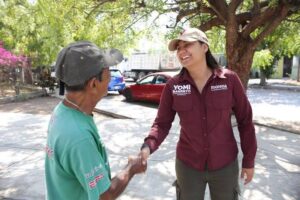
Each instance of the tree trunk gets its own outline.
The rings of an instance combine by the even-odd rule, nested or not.
[[[266,76],[263,70],[261,68],[260,70],[260,81],[259,85],[264,86],[266,85]]]
[[[33,84],[33,81],[32,72],[30,67],[25,67],[27,68],[23,68],[24,70],[25,83],[28,84]]]
[[[289,15],[291,5],[288,2],[290,1],[283,1],[279,3],[277,7],[270,7],[260,14],[255,15],[249,22],[247,20],[242,23],[238,20],[241,19],[235,14],[239,4],[243,1],[232,1],[228,5],[228,9],[226,9],[226,1],[209,1],[209,2],[214,10],[219,11],[217,14],[223,21],[225,21],[224,25],[226,29],[226,51],[228,62],[228,67],[237,73],[241,80],[246,90],[247,88],[250,71],[256,47],[262,42],[265,37],[272,33],[277,26]],[[263,27],[262,31],[255,37],[250,35],[259,27]],[[223,4],[216,4],[216,2],[223,2]]]
[[[234,44],[228,44],[228,41],[232,41],[230,34],[229,36],[226,36],[226,43],[227,41],[226,47],[226,51],[228,62],[228,68],[236,72],[240,79],[245,89],[247,89],[249,78],[250,71],[255,51],[251,45],[251,38],[246,39],[242,39],[240,35],[237,39]]]

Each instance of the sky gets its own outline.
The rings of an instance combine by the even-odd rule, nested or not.
[[[29,3],[34,4],[35,4],[37,0],[28,0]]]
[[[145,37],[140,40],[137,47],[140,51],[147,52],[151,50],[154,51],[162,51],[166,50],[167,52],[167,48],[168,40],[165,39],[164,36],[169,30],[166,26],[168,25],[170,26],[171,25],[170,20],[174,19],[176,16],[174,13],[172,14],[168,14],[160,16],[157,21],[159,28],[153,32],[154,37],[149,39],[150,38]],[[149,23],[156,17],[157,13],[154,13],[152,18],[149,21]],[[187,27],[190,25],[188,24],[187,23],[185,27]],[[145,24],[141,24],[141,26],[145,26]]]

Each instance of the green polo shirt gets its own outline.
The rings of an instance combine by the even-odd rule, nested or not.
[[[99,199],[100,194],[104,193],[109,188],[111,183],[110,170],[109,164],[105,148],[98,134],[97,128],[92,117],[66,106],[61,102],[55,109],[49,123],[46,149],[45,170],[47,190],[47,199],[52,200],[67,200],[71,199],[86,200],[94,200]]]

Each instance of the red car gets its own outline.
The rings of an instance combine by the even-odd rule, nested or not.
[[[126,88],[122,91],[122,95],[125,96],[126,100],[129,101],[147,101],[152,102],[159,103],[161,95],[162,92],[166,82],[172,77],[179,73],[180,72],[156,72],[158,73],[153,73],[145,76],[138,80],[135,84],[126,86]]]

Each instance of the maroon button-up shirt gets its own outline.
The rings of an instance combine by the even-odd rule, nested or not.
[[[231,121],[231,112],[233,111],[237,121],[243,155],[242,168],[253,168],[257,147],[254,125],[252,121],[252,109],[240,80],[234,72],[226,69],[216,69],[208,80],[201,93],[198,90],[193,80],[186,69],[179,74],[168,81],[163,91],[157,115],[150,131],[149,136],[145,138],[145,142],[150,148],[151,153],[158,149],[159,145],[161,144],[168,134],[176,113],[178,113],[180,120],[181,130],[176,152],[177,158],[192,167],[201,171],[205,170],[206,164],[209,170],[216,170],[225,167],[237,158],[238,150],[237,143],[234,136]]]

